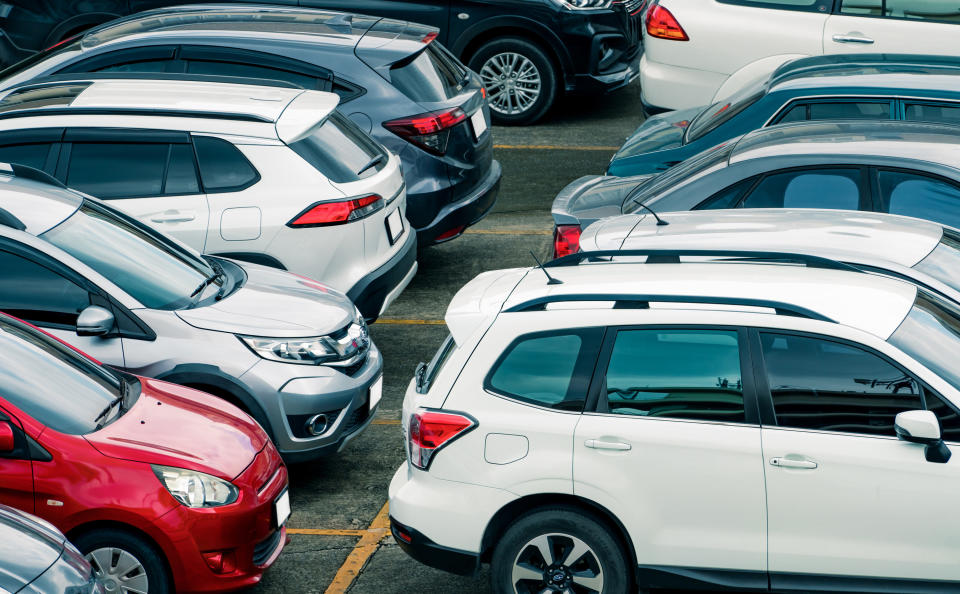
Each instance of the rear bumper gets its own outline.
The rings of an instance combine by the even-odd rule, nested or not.
[[[686,109],[711,104],[714,95],[728,77],[724,74],[708,71],[688,68],[660,63],[649,59],[646,52],[640,60],[641,95],[643,104],[648,113],[656,113],[660,111]]]
[[[401,249],[383,265],[361,279],[347,292],[347,296],[352,300],[366,320],[371,324],[400,293],[412,279],[417,267],[416,257],[417,251],[418,233],[414,233],[409,227],[405,232],[404,243]]]
[[[499,191],[502,173],[502,169],[498,161],[493,160],[488,173],[475,189],[463,198],[445,206],[441,209],[430,224],[417,230],[417,238],[420,246],[426,246],[444,242],[459,236],[466,228],[480,221],[494,207]],[[413,200],[408,195],[408,202]]]
[[[472,576],[476,574],[480,566],[480,554],[450,548],[438,545],[422,534],[410,527],[401,524],[391,517],[390,522],[391,533],[401,549],[414,559],[425,565],[460,575]]]

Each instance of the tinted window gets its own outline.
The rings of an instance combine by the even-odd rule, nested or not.
[[[784,334],[761,333],[763,356],[777,420],[779,426],[890,436],[894,436],[894,421],[896,414],[904,411],[922,409],[919,385],[902,371],[877,355],[857,347],[822,339]]]
[[[15,163],[21,164],[43,170],[52,145],[49,143],[36,143],[34,144],[23,144],[0,146],[0,162]]]
[[[818,208],[858,210],[860,205],[860,190],[861,172],[856,169],[817,169],[813,170],[803,170],[767,175],[746,198],[741,207],[746,208]]]
[[[889,338],[890,342],[937,374],[956,389],[960,391],[960,368],[957,364],[957,353],[960,353],[960,308],[923,290],[919,290],[913,307],[898,329]]]
[[[91,304],[88,292],[74,283],[49,269],[32,261],[8,252],[0,251],[0,310],[22,319],[41,325],[49,325],[66,328],[75,327],[78,313]]]
[[[758,101],[766,92],[766,80],[760,80],[736,93],[726,100],[714,104],[706,108],[691,121],[685,132],[684,141],[689,142],[702,137],[731,119]]]
[[[950,441],[960,441],[960,417],[955,407],[949,404],[930,390],[926,389],[924,393],[927,409],[935,413],[939,421],[943,439]]]
[[[170,148],[170,153],[164,189],[164,194],[190,194],[199,192],[199,184],[197,176],[193,147],[188,144],[173,144]]]
[[[735,422],[743,422],[745,418],[737,332],[706,330],[666,330],[653,329],[619,331],[615,342],[606,374],[605,391],[609,412],[616,414]]]
[[[585,400],[587,385],[582,381],[574,381],[577,373],[584,373],[578,367],[586,336],[580,333],[536,335],[521,339],[513,344],[498,363],[488,378],[487,388],[517,400],[550,408],[565,410],[582,410]]]
[[[840,12],[846,14],[924,20],[955,22],[960,23],[960,7],[936,0],[921,1],[915,0],[842,0]]]
[[[756,180],[756,176],[741,181],[717,193],[696,207],[694,210],[721,209],[735,208],[743,194],[751,187]]]
[[[954,104],[946,104],[942,105],[930,104],[915,104],[907,103],[905,106],[905,119],[909,121],[921,121],[960,124],[960,105]]]
[[[930,254],[914,267],[921,271],[960,291],[960,276],[958,272],[960,268],[960,233],[945,229],[940,243]]]
[[[382,148],[376,142],[349,120],[337,112],[333,112],[321,126],[308,136],[288,145],[298,154],[329,179],[338,183],[346,183],[372,176],[385,167],[388,159]]]
[[[283,81],[292,83],[305,89],[319,89],[319,80],[315,77],[283,69],[271,68],[256,65],[217,61],[197,60],[188,60],[185,72],[192,74],[229,76]]]
[[[789,108],[779,120],[777,120],[777,123],[784,123],[806,121],[809,119],[808,112],[808,104],[800,104]]]
[[[638,212],[639,208],[638,203],[652,203],[657,199],[657,195],[666,192],[671,192],[677,188],[725,167],[735,144],[722,143],[689,158],[677,165],[637,185],[624,201],[623,212],[628,213]]]
[[[889,213],[910,216],[929,220],[955,227],[960,227],[960,189],[946,181],[909,172],[880,170],[879,175],[881,209]]]
[[[856,102],[841,101],[837,102],[820,102],[802,103],[790,108],[778,121],[778,123],[819,120],[854,119],[890,119],[891,109],[890,102]]]
[[[413,101],[420,102],[439,102],[452,98],[461,92],[460,86],[466,77],[466,70],[452,55],[440,49],[438,42],[431,42],[426,48],[411,59],[406,59],[390,68],[390,80],[397,88]],[[532,81],[536,76],[536,71],[519,72],[517,82],[519,91],[525,82]],[[481,70],[480,75],[485,81],[490,75]],[[491,100],[497,95],[491,91]],[[487,88],[493,88],[491,81]]]
[[[832,6],[832,0],[717,0],[722,3],[764,8],[790,10],[798,10],[816,12],[826,12],[830,10]]]
[[[70,434],[84,434],[95,430],[97,416],[109,403],[121,394],[119,378],[107,369],[99,366],[66,346],[31,329],[3,321],[0,325],[0,395],[39,422],[59,432]]]
[[[99,72],[113,72],[136,73],[159,73],[166,72],[168,65],[173,60],[150,60],[146,61],[129,62],[112,65],[96,69]]]
[[[169,148],[169,144],[97,143],[74,143],[71,150],[66,182],[69,186],[103,199],[155,196],[162,193],[164,175]]]
[[[253,183],[259,179],[259,175],[243,154],[232,143],[216,138],[199,136],[193,138],[199,164],[201,177],[205,191],[223,191],[239,189]]]

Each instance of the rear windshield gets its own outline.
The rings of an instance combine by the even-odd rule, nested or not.
[[[715,103],[704,110],[692,120],[686,131],[684,141],[688,143],[704,136],[752,105],[766,93],[766,80],[762,80],[744,89],[726,100]]]
[[[652,198],[664,191],[686,184],[719,167],[723,167],[735,146],[735,142],[729,142],[718,145],[687,159],[679,164],[656,176],[639,184],[628,196],[623,206],[623,213],[632,213],[638,211],[640,203],[648,202]]]
[[[368,135],[345,117],[335,110],[322,125],[309,135],[289,145],[299,155],[334,183],[348,183],[374,175],[386,165],[388,157],[384,149]]]
[[[960,233],[953,231],[944,230],[943,238],[937,247],[923,260],[914,267],[919,270],[926,273],[956,290],[960,291],[960,250]]]
[[[459,94],[467,74],[466,69],[436,41],[428,44],[424,50],[410,58],[401,61],[391,67],[391,82],[412,101],[425,103],[445,101]]]
[[[960,309],[950,303],[920,289],[913,307],[898,329],[890,336],[890,342],[937,374],[956,389],[960,391],[960,370],[956,363],[960,347]]]

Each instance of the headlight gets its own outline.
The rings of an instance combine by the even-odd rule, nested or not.
[[[238,336],[253,352],[266,359],[283,362],[310,365],[325,365],[337,367],[346,367],[352,365],[367,352],[370,342],[367,327],[362,317],[358,316],[358,320],[337,332],[326,336],[288,339],[242,336]]]
[[[174,467],[151,465],[155,474],[171,495],[184,505],[192,508],[215,507],[229,504],[235,502],[238,496],[238,490],[235,486],[228,482],[204,473]]]
[[[612,4],[612,0],[554,0],[559,6],[574,10],[599,9],[603,9],[610,8]]]

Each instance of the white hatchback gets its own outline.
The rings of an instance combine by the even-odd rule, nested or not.
[[[960,456],[953,458],[960,435],[960,310],[929,291],[896,279],[853,271],[845,264],[800,256],[788,266],[761,253],[738,262],[656,263],[581,253],[536,269],[495,270],[476,277],[455,296],[445,316],[451,335],[428,365],[421,366],[405,397],[402,416],[409,457],[390,483],[391,531],[402,548],[423,563],[468,575],[489,561],[494,592],[516,594],[554,592],[620,594],[642,587],[724,587],[735,590],[816,590],[928,592],[960,589],[960,519],[954,511],[960,484]]]
[[[939,0],[653,0],[647,9],[640,72],[643,103],[651,111],[685,109],[713,103],[768,75],[778,66],[791,59],[826,54],[859,53],[943,54],[960,56],[960,46],[956,42],[960,29],[960,6]]]
[[[316,279],[349,296],[369,321],[376,318],[411,280],[416,270],[416,239],[405,218],[406,192],[399,160],[337,111],[337,94],[298,89],[182,80],[148,80],[148,75],[128,80],[77,79],[21,85],[0,94],[0,158],[43,170],[68,186],[110,202],[114,206],[201,252],[284,269]]]

